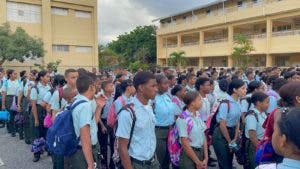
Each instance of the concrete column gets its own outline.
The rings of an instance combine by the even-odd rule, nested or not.
[[[234,33],[234,29],[232,25],[229,25],[228,28],[228,46],[229,48],[228,55],[229,53],[228,58],[227,65],[228,67],[232,67],[233,65],[233,61],[231,57],[231,55],[233,48],[234,38],[233,40]]]
[[[7,2],[6,0],[0,0],[0,25],[1,25],[7,21],[6,17],[7,18],[6,14],[8,12],[6,11],[7,5],[6,6]]]
[[[271,54],[267,54],[266,57],[266,67],[272,67],[273,65],[273,56]]]
[[[203,57],[199,57],[199,68],[204,68],[204,58]]]
[[[163,46],[163,37],[162,37],[158,35],[156,37],[157,41],[156,39],[157,49],[157,64],[161,65],[161,63],[159,59],[159,58],[163,58],[164,57],[163,53],[165,49]]]
[[[94,2],[97,4],[93,7],[93,16],[94,32],[93,30],[94,36],[93,34],[94,39],[92,40],[94,40],[94,44],[95,48],[93,54],[94,52],[93,59],[93,66],[98,68],[99,63],[98,56],[98,23],[97,25],[98,21],[98,14],[97,16],[98,11],[97,2],[99,1]]]
[[[199,67],[202,68],[204,67],[204,58],[203,54],[204,46],[204,31],[200,31],[199,36],[199,50],[200,48],[199,55]]]
[[[42,62],[44,65],[50,62],[52,62],[56,61],[56,58],[53,58],[52,51],[52,27],[51,8],[51,1],[49,0],[43,0],[42,3],[42,17],[41,15],[42,21],[42,37],[44,44],[44,49],[46,52]]]
[[[181,34],[177,35],[177,47],[180,48],[181,46]]]

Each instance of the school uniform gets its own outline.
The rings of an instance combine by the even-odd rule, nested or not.
[[[185,103],[175,95],[174,97],[173,95],[172,101],[177,105],[180,110],[184,110],[183,109],[185,105]]]
[[[196,91],[195,87],[193,87],[195,86],[191,87],[188,85],[185,86],[188,93],[189,92]]]
[[[133,102],[133,97],[131,96],[127,97],[127,96],[123,94],[122,96],[116,99],[113,103],[115,106],[116,113],[118,113],[121,109],[122,107]],[[125,104],[123,104],[123,102],[124,101]],[[123,100],[122,102],[121,99]]]
[[[228,94],[227,100],[228,100],[230,105],[229,112],[228,111],[228,107],[227,103],[223,103],[220,105],[218,113],[216,117],[217,123],[220,123],[221,120],[225,120],[226,122],[228,132],[231,139],[234,139],[235,134],[235,130],[240,120],[241,114],[241,109],[240,102],[235,100],[230,96]],[[222,169],[232,169],[232,166],[233,154],[229,149],[228,144],[226,140],[222,134],[220,128],[219,124],[214,131],[213,134],[212,138],[212,142],[216,155],[218,159],[219,167]]]
[[[59,90],[56,90],[52,95],[50,101],[51,106],[51,110],[58,111],[63,108],[67,105],[67,101],[63,98],[62,97],[60,101],[59,92]],[[63,86],[63,90],[67,88],[69,86],[65,85]]]
[[[131,139],[131,143],[128,150],[129,156],[130,156],[133,169],[160,169],[159,162],[158,162],[155,156],[156,143],[155,128],[155,119],[152,106],[149,101],[148,105],[144,105],[135,97],[133,101],[133,108],[136,116],[136,120]],[[118,126],[116,136],[117,137],[128,139],[130,138],[130,133],[133,122],[131,113],[126,110],[124,110],[119,113],[118,118]]]
[[[193,126],[190,132],[190,134],[188,134],[187,128],[188,126],[186,122],[186,119],[178,118],[176,122],[176,126],[178,129],[179,133],[179,137],[188,138],[190,139],[189,144],[201,162],[202,161],[204,160],[204,147],[205,136],[204,132],[206,128],[206,126],[202,120],[199,115],[199,112],[196,113],[196,116],[193,115],[193,113],[186,111],[188,113],[192,120]],[[196,169],[196,165],[192,160],[186,153],[184,150],[180,156],[179,167],[181,169],[192,169],[192,168]]]
[[[200,110],[199,110],[201,118],[204,122],[207,120],[210,114],[211,110],[210,103],[208,97],[203,97],[202,100],[202,106]]]
[[[18,91],[21,85],[19,81],[17,80],[12,81],[9,79],[5,81],[2,87],[2,92],[4,92],[6,93],[5,104],[6,109],[10,114],[10,119],[7,124],[7,128],[8,132],[12,134],[12,136],[15,135],[16,131],[16,127],[14,123],[14,118],[17,113],[15,110],[11,110],[11,106],[13,105],[13,101],[17,106]]]
[[[169,168],[170,160],[170,159],[167,147],[167,140],[168,134],[170,127],[174,124],[176,115],[180,115],[181,110],[178,107],[171,99],[167,92],[163,94],[157,94],[155,98],[155,107],[154,109],[156,125],[155,130],[157,142],[156,151],[157,156],[162,168],[163,169]]]
[[[300,161],[298,160],[291,159],[287,158],[284,158],[282,162],[283,163],[275,164],[277,163],[265,164],[259,165],[259,166],[255,168],[258,169],[300,169]]]
[[[44,126],[43,123],[44,119],[46,116],[46,111],[41,105],[41,104],[46,93],[51,89],[50,85],[44,85],[39,82],[36,87],[34,87],[31,89],[30,98],[31,101],[36,101],[37,113],[39,122],[39,126],[34,128],[34,136],[35,138],[39,138],[41,137],[46,138],[46,134],[47,130]],[[35,125],[33,113],[31,113],[31,125]]]
[[[100,149],[100,147],[98,143],[97,133],[98,129],[94,116],[95,111],[96,107],[95,103],[91,100],[82,95],[77,95],[75,100],[73,104],[81,100],[85,100],[86,102],[80,104],[72,111],[73,123],[75,131],[76,136],[80,138],[80,129],[88,124],[90,128],[91,143],[93,156],[94,160],[97,164],[98,168],[101,168],[101,166],[98,154]],[[87,168],[87,163],[83,154],[81,142],[80,142],[78,146],[78,149],[76,153],[70,157],[71,167],[71,169],[80,169]]]
[[[245,135],[247,139],[245,146],[247,151],[248,159],[250,163],[250,166],[248,166],[252,169],[253,169],[259,164],[256,164],[255,159],[256,152],[256,148],[252,142],[250,141],[249,132],[251,130],[255,131],[258,140],[262,140],[264,135],[264,131],[263,124],[267,117],[266,113],[262,112],[260,112],[255,108],[250,109],[253,110],[255,112],[256,116],[251,114],[247,115],[245,119]]]

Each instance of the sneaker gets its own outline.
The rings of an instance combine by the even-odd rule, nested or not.
[[[16,137],[16,133],[11,133],[11,137]]]
[[[31,141],[27,140],[25,140],[25,143],[28,145],[32,144],[31,143]]]
[[[38,162],[40,158],[40,155],[39,154],[35,154],[34,157],[33,162]]]

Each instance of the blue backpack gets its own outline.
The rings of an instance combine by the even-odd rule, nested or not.
[[[77,102],[76,102],[67,108],[57,116],[54,122],[47,132],[46,143],[47,150],[52,154],[62,156],[70,156],[74,154],[77,150],[78,145],[80,140],[80,138],[76,136],[73,124],[72,112],[75,108],[77,106],[82,103],[86,102],[85,100],[81,100]]]

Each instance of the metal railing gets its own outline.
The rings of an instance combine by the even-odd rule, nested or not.
[[[185,42],[180,45],[182,46],[194,46],[199,45],[199,42]]]
[[[228,42],[228,38],[221,38],[219,39],[210,39],[204,40],[204,44],[218,43]]]
[[[170,48],[174,48],[179,46],[176,44],[169,44],[167,45],[163,45],[163,47],[164,47],[167,48],[165,47]]]
[[[300,35],[300,29],[296,29],[298,30],[286,30],[282,31],[274,32],[272,34],[273,37],[286,36],[296,35]]]

